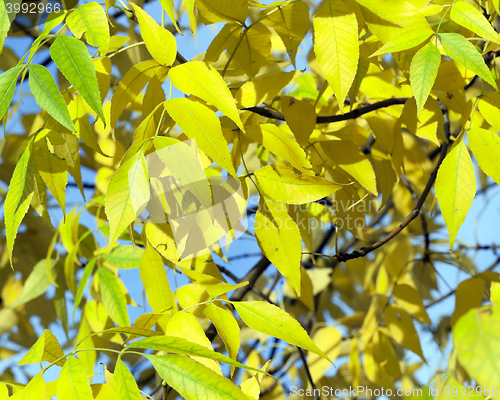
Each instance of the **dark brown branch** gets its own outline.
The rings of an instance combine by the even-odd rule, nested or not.
[[[318,116],[316,122],[317,124],[326,123],[330,123],[355,119],[367,113],[383,108],[394,105],[400,105],[405,103],[410,98],[391,98],[359,108],[344,114],[328,116]],[[249,111],[271,119],[275,119],[284,121],[285,119],[282,113],[264,108],[260,107],[250,107],[242,109],[248,111]]]

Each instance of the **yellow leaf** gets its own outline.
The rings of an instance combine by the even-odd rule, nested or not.
[[[40,363],[43,361],[54,362],[64,356],[64,353],[57,339],[50,330],[45,330],[36,343],[32,346],[28,352],[18,363],[20,365],[32,363]],[[63,366],[66,360],[64,358],[55,363],[60,366]]]
[[[141,33],[147,48],[150,53],[157,62],[162,65],[170,66],[175,62],[177,51],[177,46],[174,36],[166,29],[157,24],[155,20],[150,16],[140,7],[130,2],[136,13],[139,23],[141,29]]]
[[[170,115],[188,137],[195,140],[198,147],[233,176],[237,178],[236,172],[232,163],[227,143],[222,133],[220,121],[216,114],[203,104],[185,98],[183,99],[175,99],[169,100],[164,103],[165,108]]]
[[[296,175],[291,169],[277,165],[268,165],[255,172],[255,175],[259,184],[266,194],[276,200],[284,202],[288,204],[302,204],[321,199],[342,187],[324,178],[307,175]]]
[[[194,95],[217,107],[221,112],[234,121],[239,128],[244,131],[244,128],[237,110],[235,102],[226,84],[218,72],[212,67],[207,65],[201,61],[193,61],[179,65],[171,69],[169,73],[169,77],[174,86],[175,86],[184,93]]]
[[[295,136],[298,143],[302,146],[307,146],[308,140],[312,133],[316,125],[317,114],[313,105],[304,101],[298,100],[288,96],[282,96],[281,99],[282,112],[288,125]]]
[[[457,321],[471,309],[480,307],[482,302],[483,293],[485,289],[485,281],[480,278],[470,278],[460,283],[457,287],[455,294],[455,309],[453,314],[451,317],[451,322],[452,328],[457,322]]]
[[[118,359],[113,376],[113,390],[115,398],[119,399],[128,400],[141,400],[142,398],[138,387],[135,378],[120,358]]]
[[[329,158],[337,165],[347,172],[362,186],[374,195],[378,195],[376,183],[376,178],[375,173],[371,164],[367,157],[363,154],[355,144],[349,141],[344,140],[321,141],[321,145],[327,156]]]
[[[432,35],[432,32],[428,30],[414,29],[404,30],[402,33],[383,45],[383,46],[369,57],[373,57],[388,53],[397,52],[410,49],[419,45],[422,43]]]
[[[417,354],[425,361],[421,348],[418,334],[414,326],[411,318],[405,310],[390,304],[386,309],[383,316],[390,334],[396,342]]]
[[[213,350],[212,346],[195,316],[187,312],[182,311],[174,314],[167,323],[166,334],[173,336],[180,337],[194,343],[196,343],[208,349]],[[199,362],[220,375],[222,374],[219,363],[217,361],[201,357],[193,357],[193,359]]]
[[[304,173],[310,174],[309,169],[312,169],[312,166],[306,157],[306,154],[296,141],[291,138],[283,129],[273,124],[260,124],[247,126],[245,134],[248,138],[261,144],[271,152],[289,162],[291,165]]]
[[[500,110],[500,93],[495,92],[491,92],[481,97],[478,106],[480,112],[483,117],[495,130],[500,131],[500,121],[498,117]]]
[[[260,18],[262,23],[273,28],[278,33],[284,44],[292,62],[295,67],[295,60],[298,48],[301,42],[308,31],[310,26],[309,11],[309,5],[301,1],[299,2],[291,2],[277,9],[271,8],[261,11]]]
[[[161,257],[152,247],[150,244],[146,244],[146,248],[141,261],[140,268],[140,274],[148,299],[148,301],[153,311],[160,312],[172,308],[174,304],[174,299],[166,274]]]
[[[206,25],[218,22],[222,22],[226,21],[230,22],[239,21],[243,24],[248,16],[248,5],[247,0],[233,0],[229,1],[225,0],[196,0],[196,6],[201,20]]]
[[[140,63],[131,68],[120,81],[112,98],[111,105],[111,127],[114,129],[120,115],[127,105],[136,101],[137,96],[148,82],[156,75],[160,81],[163,81],[168,71],[168,68],[162,66],[154,60],[148,60]]]
[[[436,181],[436,195],[440,205],[444,219],[448,229],[450,238],[450,249],[452,249],[460,226],[463,222],[472,203],[476,192],[476,182],[474,172],[474,168],[468,151],[462,140],[446,157],[439,169]]]
[[[335,360],[338,356],[341,349],[342,337],[339,331],[333,327],[324,327],[318,329],[313,336],[314,343],[320,348],[325,349],[325,353],[331,360]],[[325,374],[331,365],[331,363],[319,355],[317,354],[309,354],[308,359],[308,364],[314,383],[318,382]]]
[[[471,149],[477,161],[483,172],[492,178],[496,183],[500,185],[500,137],[492,132],[479,128],[471,128],[468,133],[469,143]]]
[[[300,231],[297,225],[291,218],[287,212],[286,204],[282,202],[275,203],[269,200],[263,200],[260,205],[255,217],[255,234],[257,242],[263,253],[276,267],[300,296],[301,292],[301,274],[300,270],[301,254],[301,240]]]
[[[94,400],[84,367],[80,360],[74,357],[69,357],[62,369],[57,380],[57,398],[60,400]]]
[[[397,284],[393,291],[393,295],[397,305],[403,308],[410,314],[415,318],[424,323],[430,324],[431,322],[417,290],[413,287],[407,284]]]
[[[238,324],[236,320],[231,312],[211,303],[205,308],[204,313],[206,317],[210,319],[214,325],[219,335],[223,341],[229,356],[231,359],[236,360],[240,346],[240,332]],[[234,372],[235,366],[231,366],[231,376]]]
[[[359,55],[358,34],[358,28],[356,16],[354,12],[346,2],[342,0],[326,0],[321,4],[314,17],[314,50],[320,67],[333,90],[337,100],[338,104],[342,105],[352,84],[356,73]]]

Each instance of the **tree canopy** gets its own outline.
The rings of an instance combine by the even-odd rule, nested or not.
[[[498,209],[489,207],[500,182],[500,77],[496,56],[500,49],[499,0],[284,0],[174,0],[146,1],[5,0],[0,3],[0,116],[5,138],[0,142],[0,199],[2,204],[0,246],[0,399],[202,399],[367,398],[442,399],[467,397],[496,398],[500,379],[500,295]]]

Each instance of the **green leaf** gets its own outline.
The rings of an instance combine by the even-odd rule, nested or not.
[[[172,308],[176,303],[169,284],[161,257],[151,245],[147,244],[140,263],[140,276],[144,286],[149,303],[153,311],[160,312]]]
[[[410,29],[403,32],[399,35],[385,44],[369,57],[373,57],[388,53],[392,53],[407,50],[417,46],[422,43],[432,35],[432,31],[425,30],[419,29]]]
[[[97,2],[93,1],[80,6],[68,16],[66,22],[69,28],[75,37],[80,39],[85,32],[86,36],[86,39],[89,45],[99,48],[100,55],[105,55],[109,46],[110,38],[110,32],[107,17],[103,8]]]
[[[159,356],[146,355],[160,376],[166,383],[177,391],[181,396],[187,400],[249,400],[235,384],[225,377],[221,376],[199,363],[186,357],[180,355],[170,354],[171,355]]]
[[[24,65],[19,65],[6,71],[0,75],[0,119],[2,118],[8,109],[14,94],[17,82],[17,78],[21,72],[25,67]]]
[[[479,36],[490,41],[497,43],[499,42],[498,34],[491,25],[482,13],[473,6],[464,1],[458,1],[453,3],[451,8],[450,17],[453,21],[477,34]]]
[[[500,137],[494,133],[481,128],[471,128],[468,133],[469,143],[471,149],[477,161],[483,172],[492,178],[496,183],[500,185]]]
[[[99,268],[99,286],[104,306],[110,318],[122,327],[129,326],[130,323],[127,311],[127,303],[126,298],[118,279],[112,272],[107,269],[102,267],[103,268]]]
[[[130,245],[126,246],[119,246],[112,249],[106,259],[106,262],[114,268],[123,269],[139,268],[140,264],[142,258],[144,253],[144,249],[136,246],[136,247]]]
[[[188,99],[184,98],[182,99],[172,99],[164,103],[165,108],[172,118],[190,139],[195,139],[198,147],[217,163],[225,169],[232,175],[237,178],[236,172],[232,163],[227,141],[225,139],[222,132],[220,120],[214,112],[202,104]]]
[[[470,310],[463,316],[459,319],[453,328],[453,341],[458,359],[469,375],[482,387],[488,386],[495,388],[500,380],[500,368],[498,364],[498,359],[500,355],[498,344],[500,340],[500,318],[498,314],[489,315],[482,313],[480,309],[475,308]]]
[[[469,42],[466,38],[459,34],[453,33],[440,33],[439,35],[444,49],[447,55],[463,66],[479,76],[498,90],[496,83],[490,71],[486,65],[483,58],[473,44]]]
[[[94,65],[86,47],[84,43],[76,38],[62,35],[58,35],[54,42],[50,48],[50,54],[52,58],[61,72],[80,94],[89,106],[99,117],[104,124],[106,124],[103,111],[97,78]]]
[[[476,190],[476,181],[474,173],[474,168],[468,151],[462,140],[446,157],[439,169],[436,180],[436,195],[440,205],[444,219],[448,229],[450,238],[450,250],[452,249],[458,231],[466,216],[469,209],[472,204]]]
[[[119,357],[116,365],[113,376],[113,386],[114,394],[116,399],[127,400],[142,400],[143,398],[140,393],[138,386],[135,379],[133,375]]]
[[[105,212],[108,218],[110,226],[110,238],[108,251],[121,234],[136,218],[145,207],[150,198],[150,189],[147,170],[142,150],[136,153],[123,163],[113,175],[108,187],[105,199]]]
[[[234,360],[237,360],[237,356],[240,345],[240,332],[238,324],[232,313],[212,303],[211,303],[204,309],[204,315],[212,321],[227,350],[229,357]],[[234,374],[234,365],[231,369],[231,374]]]
[[[413,57],[410,67],[410,78],[411,88],[417,104],[417,117],[424,107],[433,86],[438,72],[441,60],[441,54],[435,45],[430,42],[420,49]]]
[[[316,345],[308,335],[297,320],[281,309],[269,303],[262,301],[246,301],[242,302],[232,302],[238,313],[242,319],[250,328],[285,341],[286,342],[301,347],[321,356],[331,362],[327,355],[320,349]]]
[[[299,228],[288,214],[286,204],[282,202],[273,202],[269,200],[263,200],[255,216],[255,234],[257,242],[263,253],[276,267],[296,291],[299,296],[301,292],[301,269],[300,271],[302,242]]]
[[[186,94],[191,94],[196,96],[215,106],[224,114],[236,123],[239,128],[244,131],[244,128],[237,110],[235,101],[222,77],[215,68],[207,65],[201,61],[192,61],[187,63],[179,65],[171,69],[169,73],[169,77],[173,85]]]
[[[84,366],[80,360],[74,357],[69,357],[62,369],[57,380],[57,398],[60,400],[93,400],[94,398],[87,377]]]
[[[31,65],[29,68],[29,82],[31,91],[38,105],[48,112],[55,120],[68,129],[73,132],[77,132],[71,119],[66,103],[61,95],[53,78],[49,71],[43,65]]]
[[[274,199],[289,204],[303,204],[318,200],[333,193],[342,187],[324,178],[307,175],[297,175],[291,169],[277,165],[268,165],[255,172],[255,176],[263,191]]]
[[[28,210],[32,198],[34,194],[35,185],[33,164],[31,158],[31,150],[32,144],[30,140],[23,153],[18,161],[9,184],[9,189],[5,199],[4,212],[7,245],[9,253],[9,257],[12,267],[12,255],[14,243],[18,229],[24,217]]]
[[[64,353],[56,337],[52,333],[51,331],[46,329],[36,342],[30,349],[26,355],[17,363],[20,365],[34,363],[40,363],[43,361],[54,362],[64,356]],[[66,359],[63,358],[55,364],[62,367],[65,363]]]
[[[179,354],[196,357],[202,357],[222,362],[237,367],[259,372],[262,372],[255,368],[246,366],[230,358],[196,343],[187,340],[180,337],[170,336],[156,336],[143,339],[129,345],[127,348],[140,348],[157,350]]]
[[[314,49],[319,65],[332,89],[339,104],[343,104],[355,77],[359,56],[358,31],[358,26],[356,17],[352,9],[349,4],[342,0],[327,0],[322,3],[315,14],[313,22],[314,26]]]
[[[175,62],[177,51],[176,41],[173,35],[166,29],[157,24],[155,20],[140,7],[130,2],[134,9],[140,26],[142,36],[148,50],[153,57],[158,63],[166,66],[170,66]]]
[[[43,294],[52,283],[47,273],[47,262],[44,258],[36,264],[24,284],[23,289],[11,307],[14,308],[24,304]],[[50,270],[54,271],[56,263],[56,259],[50,259]]]

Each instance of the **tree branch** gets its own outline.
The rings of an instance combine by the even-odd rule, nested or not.
[[[344,114],[328,116],[318,116],[316,122],[317,124],[337,122],[355,119],[367,113],[383,108],[394,105],[400,105],[405,103],[410,98],[392,98],[383,100],[354,110]],[[242,109],[248,111],[249,111],[271,119],[275,119],[285,121],[284,115],[282,113],[272,110],[260,107],[250,107]]]

